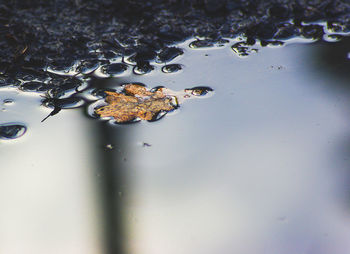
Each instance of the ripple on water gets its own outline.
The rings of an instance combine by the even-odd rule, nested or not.
[[[10,105],[14,103],[14,100],[9,98],[8,99],[4,99],[3,101],[3,105]]]
[[[168,64],[170,65],[166,65],[162,67],[162,72],[167,73],[172,73],[180,71],[182,69],[182,65],[178,64]]]
[[[20,137],[24,135],[27,129],[27,127],[21,124],[13,123],[7,123],[5,124],[0,124],[0,139],[4,139],[6,140],[11,139],[15,139]]]

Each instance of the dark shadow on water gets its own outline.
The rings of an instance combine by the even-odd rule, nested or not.
[[[126,128],[119,128],[103,121],[95,120],[99,121],[95,135],[97,143],[95,146],[97,158],[97,165],[99,166],[96,170],[98,178],[100,194],[99,197],[101,198],[100,202],[102,210],[103,236],[106,254],[125,253],[125,229],[124,224],[125,222],[123,208],[123,202],[121,197],[121,193],[124,193],[127,180],[124,174],[124,170],[122,153],[119,152],[125,149],[123,149],[126,134]],[[96,80],[94,86],[102,89],[105,88],[108,82],[104,80]]]
[[[345,85],[350,79],[350,38],[344,38],[338,42],[321,42],[317,44],[317,47],[313,47],[313,68],[317,71],[319,75],[330,76],[334,81],[331,86],[336,86],[340,89],[339,85],[342,85],[342,88],[348,90],[350,89],[350,82]],[[330,89],[334,89],[336,87],[330,87]]]
[[[105,123],[101,122],[98,128],[99,143],[98,144],[99,156],[100,186],[102,201],[104,224],[103,226],[105,235],[106,253],[110,254],[115,253],[124,253],[124,244],[123,208],[119,193],[123,193],[123,187],[125,184],[125,179],[120,161],[115,159],[116,155],[114,150],[121,146],[123,142],[121,133],[117,129],[112,127]],[[118,141],[118,144],[111,142],[111,140]]]
[[[326,83],[329,84],[326,88],[329,94],[336,94],[339,98],[339,107],[350,117],[349,112],[350,114],[350,37],[346,37],[337,42],[319,42],[316,47],[311,47],[313,59],[310,59],[311,63],[311,67],[315,74],[325,78],[326,79],[331,81]],[[350,158],[350,125],[349,127],[349,132],[343,136],[341,140],[338,140],[338,148],[334,152],[338,158],[342,161],[341,165],[335,165],[335,168],[341,168],[339,173],[342,177],[340,184],[343,188],[345,195],[345,207],[347,210],[350,206],[349,202],[350,200],[350,168],[349,164]]]

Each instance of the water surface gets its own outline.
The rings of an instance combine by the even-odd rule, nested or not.
[[[234,54],[229,44],[217,49],[190,49],[187,42],[178,46],[184,48],[184,54],[173,59],[169,64],[180,64],[183,68],[175,73],[162,73],[162,64],[154,64],[155,70],[145,75],[126,74],[120,77],[96,82],[96,86],[113,88],[125,82],[141,82],[150,87],[165,86],[175,91],[196,86],[210,86],[214,91],[213,97],[187,101],[176,111],[155,122],[142,122],[126,125],[114,125],[87,117],[83,109],[65,110],[41,123],[40,121],[51,111],[39,107],[41,96],[2,89],[1,100],[10,98],[16,101],[2,112],[2,122],[21,122],[27,125],[28,131],[22,138],[0,143],[2,158],[1,196],[0,235],[0,251],[7,253],[74,253],[101,253],[116,250],[134,254],[237,253],[263,254],[272,253],[308,253],[341,254],[350,252],[349,173],[350,105],[347,73],[333,65],[346,66],[348,49],[345,43],[324,44],[295,43],[282,47],[264,47],[244,59]],[[335,54],[338,60],[330,61]]]

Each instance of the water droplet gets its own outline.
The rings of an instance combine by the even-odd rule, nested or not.
[[[0,124],[0,139],[15,139],[20,137],[24,135],[27,129],[26,126],[19,124],[13,124],[7,123],[9,124]]]
[[[82,83],[80,80],[74,79],[68,79],[70,80],[65,80],[55,85],[56,86],[49,91],[49,95],[52,97],[58,98],[68,96],[75,92],[76,91],[78,87],[82,85]]]
[[[96,70],[100,65],[100,61],[96,60],[88,60],[81,62],[82,63],[78,66],[77,71],[79,73],[85,74],[89,74]]]
[[[228,40],[224,39],[205,39],[199,40],[199,39],[194,41],[189,44],[189,47],[195,49],[201,48],[218,47],[223,47],[226,43],[230,42]]]
[[[12,86],[16,86],[20,84],[20,81],[7,77],[0,77],[0,87]]]
[[[3,102],[4,105],[9,105],[14,103],[14,100],[12,99],[4,99]]]
[[[157,58],[157,62],[161,63],[162,62],[168,62],[181,55],[184,53],[183,49],[175,47],[169,47],[162,49],[158,54]]]
[[[52,61],[54,62],[50,63],[49,68],[50,69],[54,71],[68,73],[72,70],[75,63],[74,61],[60,60],[56,60],[58,61]]]
[[[182,66],[179,64],[170,64],[168,65],[164,65],[166,66],[162,67],[162,72],[167,73],[173,73],[178,71],[182,69]]]
[[[140,48],[142,49],[138,49],[136,53],[126,59],[127,62],[132,63],[136,63],[144,61],[148,61],[153,60],[156,56],[156,54],[152,49],[148,48]]]
[[[197,86],[199,87],[194,87],[189,89],[185,89],[185,92],[191,93],[192,95],[197,96],[203,96],[213,91],[213,89],[209,87],[203,86]]]
[[[52,86],[41,82],[33,81],[29,81],[31,82],[27,82],[20,85],[19,89],[25,91],[30,91],[43,92],[49,90]]]
[[[104,74],[113,75],[117,75],[122,73],[127,70],[128,66],[126,64],[120,63],[115,63],[113,64],[102,66],[102,69],[101,69]]]
[[[29,70],[24,70],[23,69],[19,70],[16,74],[16,78],[26,81],[31,81],[35,79],[36,79],[37,74]]]
[[[134,74],[141,75],[151,72],[154,68],[152,65],[150,65],[148,61],[143,61],[145,62],[139,62],[135,67],[134,65],[133,72]]]

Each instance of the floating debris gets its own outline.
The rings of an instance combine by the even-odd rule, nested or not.
[[[125,123],[140,120],[154,121],[159,119],[167,113],[174,110],[186,99],[205,95],[213,89],[206,87],[197,87],[190,89],[186,89],[182,91],[178,92],[162,87],[159,87],[149,90],[144,86],[139,84],[125,84],[121,92],[105,91],[106,96],[105,101],[108,105],[99,106],[94,109],[95,114],[102,118],[107,117],[111,117],[118,123]]]
[[[148,143],[144,142],[143,142],[142,146],[145,147],[151,147],[152,145]]]
[[[21,124],[14,124],[8,123],[6,124],[0,124],[0,139],[15,139],[20,137],[24,135],[27,129],[26,126],[25,126]]]

